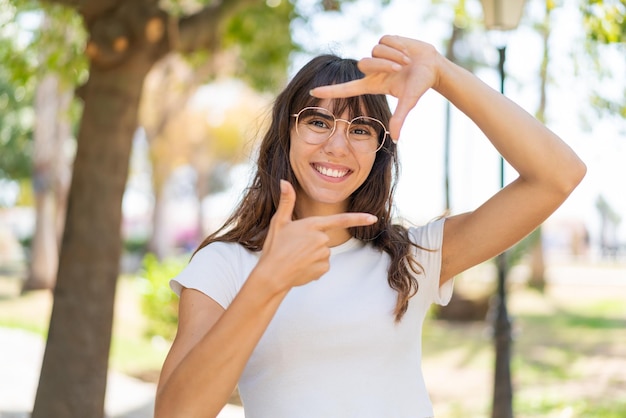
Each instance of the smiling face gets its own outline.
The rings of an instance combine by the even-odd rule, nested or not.
[[[255,177],[246,198],[253,202],[250,216],[258,226],[259,231],[266,230],[280,200],[279,180],[284,179],[292,183],[297,192],[295,214],[296,218],[347,211],[372,213],[382,219],[391,219],[393,192],[398,171],[396,146],[391,140],[384,140],[379,150],[370,154],[356,153],[347,144],[345,136],[346,123],[338,120],[336,132],[327,141],[313,145],[301,140],[296,136],[294,115],[308,107],[324,107],[340,119],[351,120],[358,116],[367,116],[378,120],[384,127],[388,126],[391,114],[385,95],[366,95],[341,99],[323,100],[312,97],[309,93],[313,87],[346,82],[361,78],[365,75],[358,69],[358,62],[352,59],[345,59],[332,55],[322,55],[314,58],[299,71],[277,97],[273,105],[271,122],[260,144]],[[363,239],[370,239],[380,232],[381,221],[375,225],[351,228],[353,236]],[[362,139],[376,124],[369,120],[362,124],[358,123],[351,128],[354,136]],[[324,129],[324,121],[314,116],[310,129],[319,133]]]
[[[350,196],[363,184],[369,175],[376,157],[376,153],[363,154],[355,152],[349,143],[346,134],[346,122],[337,121],[337,126],[333,134],[327,141],[317,145],[310,144],[299,138],[294,125],[291,129],[289,158],[292,170],[298,182],[296,190],[297,197],[295,210],[298,217],[303,217],[344,212],[347,210]],[[341,114],[334,115],[339,119],[350,120],[359,115],[351,115],[347,107]],[[329,110],[334,113],[333,104],[329,99],[320,102],[318,106]]]

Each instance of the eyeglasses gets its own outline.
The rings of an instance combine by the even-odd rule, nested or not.
[[[337,125],[337,121],[341,121],[347,123],[346,136],[350,145],[355,152],[366,154],[370,153],[374,153],[381,149],[384,143],[385,139],[389,133],[382,122],[377,119],[365,116],[359,116],[349,121],[348,120],[336,118],[329,110],[319,107],[306,107],[296,114],[290,115],[295,118],[295,126],[298,137],[308,144],[317,145],[321,144],[328,140],[334,133]]]

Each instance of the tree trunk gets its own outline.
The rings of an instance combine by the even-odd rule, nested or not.
[[[63,151],[65,142],[69,139],[69,122],[67,114],[71,100],[70,90],[62,91],[58,77],[51,75],[46,75],[37,86],[35,101],[36,122],[34,134],[33,183],[35,202],[35,229],[32,242],[28,275],[22,287],[22,292],[38,289],[52,289],[55,283],[58,264],[59,230],[59,210],[63,210],[65,202],[59,202],[58,198],[63,198],[61,177],[63,172],[67,169]]]
[[[200,244],[206,234],[207,236],[208,229],[205,224],[204,215],[204,206],[203,202],[205,197],[209,194],[209,179],[213,163],[207,161],[202,164],[197,165],[193,164],[197,174],[197,178],[195,190],[197,199],[197,224],[195,231],[196,236],[193,239],[194,247]],[[189,242],[188,245],[191,246],[192,242]]]
[[[545,11],[543,23],[540,27],[543,47],[543,53],[540,68],[540,100],[536,114],[537,119],[543,123],[546,123],[547,93],[547,86],[549,74],[548,69],[550,59],[550,55],[551,15],[554,6],[547,2],[544,11]],[[546,286],[545,271],[544,250],[542,242],[542,229],[540,225],[533,233],[534,236],[531,245],[530,257],[531,273],[528,283],[530,287],[543,292]]]
[[[31,245],[30,258],[28,264],[28,275],[22,286],[21,292],[25,293],[32,290],[51,289],[54,287],[58,265],[58,239],[56,225],[56,203],[54,194],[52,190],[36,190],[34,194],[35,208],[35,227]]]
[[[530,248],[530,277],[528,281],[529,287],[544,292],[546,284],[545,275],[545,269],[544,250],[542,240],[541,226],[533,233],[536,234]]]
[[[112,326],[114,299],[121,252],[121,203],[126,183],[133,134],[137,126],[137,110],[144,78],[153,62],[137,56],[114,68],[103,70],[92,65],[89,82],[85,85],[83,96],[85,104],[78,139],[78,145],[68,203],[68,209],[61,249],[57,282],[46,349],[32,417],[37,418],[100,417],[104,416],[104,400]]]
[[[234,0],[214,2],[194,14],[177,19],[159,8],[159,0],[46,0],[73,7],[81,14],[89,33],[85,54],[90,60],[90,79],[80,92],[84,105],[70,190],[49,331],[32,418],[96,418],[104,416],[104,405],[116,283],[119,271],[122,247],[121,230],[122,210],[121,205],[127,179],[133,135],[137,127],[137,113],[144,81],[149,70],[159,59],[172,50],[188,52],[200,49],[214,50],[217,46],[222,22],[246,5],[257,4],[258,0]]]
[[[148,245],[148,251],[154,254],[158,260],[162,260],[168,253],[170,248],[169,244],[170,240],[166,226],[166,222],[167,218],[166,213],[166,193],[161,186],[161,191],[157,189],[155,183],[154,196],[154,202],[152,220],[152,233]]]

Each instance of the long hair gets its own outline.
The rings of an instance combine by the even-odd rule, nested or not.
[[[308,91],[318,86],[341,83],[365,77],[354,60],[341,58],[334,55],[322,55],[313,59],[300,70],[277,97],[273,106],[271,123],[261,143],[258,156],[256,173],[251,184],[237,207],[221,228],[206,238],[195,252],[214,241],[235,242],[252,251],[260,251],[264,243],[272,216],[276,211],[280,196],[279,179],[289,180],[297,190],[298,182],[292,170],[289,159],[291,127],[294,119],[291,115],[308,106],[317,106],[321,100],[311,96]],[[369,242],[375,247],[389,254],[391,261],[388,273],[388,283],[398,294],[394,317],[399,321],[407,310],[409,299],[417,292],[418,284],[415,276],[423,270],[411,254],[412,243],[404,226],[392,224],[393,197],[399,170],[396,145],[388,139],[377,153],[369,176],[350,198],[348,212],[365,212],[377,215],[378,221],[373,225],[350,228],[350,232],[353,237]],[[363,95],[356,97],[333,100],[333,109],[336,114],[341,114],[347,109],[353,118],[365,111],[368,116],[378,119],[388,126],[391,114],[385,95]]]

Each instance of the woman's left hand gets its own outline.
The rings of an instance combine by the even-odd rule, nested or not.
[[[398,102],[389,127],[391,137],[395,142],[399,137],[400,131],[406,117],[409,112],[428,89],[435,86],[438,80],[438,64],[443,58],[432,45],[413,39],[397,36],[385,35],[372,50],[372,57],[362,58],[358,64],[359,69],[365,74],[364,78],[344,83],[319,87],[312,90],[311,95],[320,98],[334,98],[349,97],[366,94],[388,94],[397,98]]]

